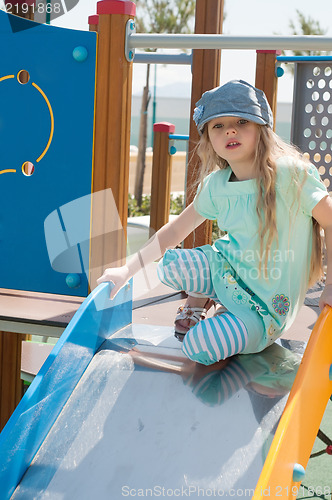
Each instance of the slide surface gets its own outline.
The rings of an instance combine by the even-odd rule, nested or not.
[[[146,497],[188,496],[193,499],[208,496],[229,498],[252,497],[274,433],[301,359],[299,354],[276,344],[260,354],[235,357],[207,368],[191,362],[181,353],[181,344],[173,337],[172,328],[141,325],[128,325],[115,333],[101,345],[54,424],[16,490],[12,499],[32,498],[57,500],[72,499],[117,499],[136,496]]]
[[[297,497],[301,481],[304,477],[306,467],[328,402],[332,393],[332,309],[326,305],[315,325],[311,335],[284,411],[266,460],[253,498],[257,500],[265,496],[292,499]]]

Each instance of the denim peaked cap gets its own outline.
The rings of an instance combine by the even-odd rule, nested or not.
[[[266,97],[263,91],[242,80],[232,80],[232,81],[204,93],[201,98],[196,104],[193,116],[195,122],[199,133],[203,134],[204,125],[212,119],[224,116],[233,116],[243,118],[261,125],[267,125],[273,129],[273,117],[272,112]]]

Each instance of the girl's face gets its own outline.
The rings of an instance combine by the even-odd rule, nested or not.
[[[230,166],[240,164],[246,164],[250,167],[254,162],[259,135],[259,125],[242,118],[229,116],[212,119],[208,124],[208,135],[213,148],[217,155],[226,160]]]

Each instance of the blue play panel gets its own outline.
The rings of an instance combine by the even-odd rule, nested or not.
[[[0,288],[4,288],[82,296],[86,296],[88,292],[87,271],[89,246],[86,241],[72,241],[61,212],[61,207],[90,194],[92,179],[96,50],[96,33],[65,29],[38,24],[0,11],[0,35],[2,50],[0,65],[0,146],[1,154],[0,177]],[[70,249],[68,261],[63,261],[60,267],[52,266],[55,259],[54,252],[47,247],[44,231],[44,223],[49,213],[58,212],[57,228],[61,225],[63,242]],[[84,210],[74,212],[71,226],[81,226],[83,235],[89,235],[90,215],[90,205],[84,204]],[[66,279],[69,275],[75,274],[76,281]]]

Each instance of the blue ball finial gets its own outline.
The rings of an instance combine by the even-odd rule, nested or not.
[[[71,273],[66,276],[66,283],[69,288],[77,288],[79,287],[81,283],[81,279],[79,275],[75,273]]]
[[[276,76],[279,78],[283,76],[284,74],[284,70],[281,66],[277,66],[276,69]]]
[[[293,481],[295,482],[299,482],[303,480],[305,476],[305,470],[302,465],[298,464],[296,464],[294,465],[293,474]]]
[[[169,150],[170,155],[174,155],[177,151],[176,147],[172,145]]]
[[[78,62],[83,62],[87,59],[88,55],[88,53],[87,49],[83,46],[78,46],[74,48],[73,53],[73,58]]]

